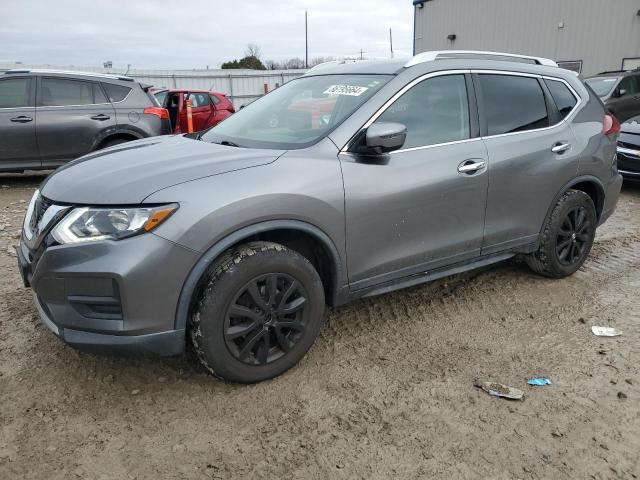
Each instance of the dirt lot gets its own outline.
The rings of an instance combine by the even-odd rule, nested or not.
[[[168,479],[203,478],[489,478],[497,479],[564,478],[638,478],[640,474],[640,301],[640,188],[625,187],[616,215],[599,232],[590,260],[574,277],[556,282],[533,275],[523,266],[512,262],[423,286],[359,302],[332,312],[320,339],[301,364],[280,378],[254,386],[230,385],[205,375],[189,359],[122,359],[81,354],[64,345],[39,323],[29,290],[23,288],[9,246],[16,242],[27,200],[43,176],[0,176],[0,479],[141,478]],[[525,390],[525,401],[516,402],[493,398],[472,386],[475,378],[497,380]],[[590,325],[615,325],[624,336],[604,339],[592,335]],[[555,382],[550,387],[527,387],[527,378],[546,375]]]

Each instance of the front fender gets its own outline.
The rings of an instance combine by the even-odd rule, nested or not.
[[[257,234],[280,229],[297,230],[311,235],[323,244],[326,250],[330,255],[333,266],[333,284],[337,286],[334,290],[334,297],[331,304],[342,303],[338,297],[342,295],[342,286],[346,284],[346,276],[342,267],[342,259],[333,241],[321,230],[315,226],[304,222],[292,220],[274,220],[251,225],[236,231],[219,241],[208,249],[200,258],[192,268],[182,288],[176,310],[175,329],[186,329],[190,309],[198,284],[209,267],[229,248]]]

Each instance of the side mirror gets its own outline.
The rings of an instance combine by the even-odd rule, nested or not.
[[[627,90],[625,89],[616,89],[613,95],[615,98],[619,98],[624,96],[627,94]]]
[[[369,126],[366,131],[366,145],[367,149],[377,154],[388,153],[401,148],[405,142],[407,133],[407,129],[405,125],[398,123],[387,123],[379,122]]]

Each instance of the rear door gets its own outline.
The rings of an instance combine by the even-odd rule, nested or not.
[[[209,122],[209,127],[216,125],[233,114],[233,112],[231,109],[223,108],[226,106],[231,107],[230,102],[221,100],[219,96],[214,94],[210,94],[210,98],[214,109],[214,114],[212,118]]]
[[[99,82],[58,77],[48,77],[44,76],[39,79],[37,106],[37,115],[36,132],[42,165],[54,167],[88,153],[94,149],[103,131],[116,125],[115,114],[113,107],[106,97]]]
[[[212,119],[215,111],[209,97],[208,93],[198,92],[192,92],[185,96],[185,100],[189,99],[192,103],[192,116],[193,128],[195,132],[208,128],[210,120]],[[183,108],[181,112],[181,128],[183,132],[188,132],[187,113],[186,108]]]
[[[0,170],[17,170],[25,168],[36,168],[40,166],[35,130],[36,121],[35,100],[35,78],[27,76],[21,77],[12,75],[0,77]]]
[[[566,119],[571,116],[579,98],[564,81],[547,79],[534,75],[483,72],[474,74],[474,82],[478,85],[483,139],[488,151],[489,161],[489,182],[484,240],[482,254],[489,254],[529,244],[536,241],[548,210],[555,196],[568,181],[577,175],[579,150],[575,146],[575,137]],[[554,102],[551,92],[559,99]]]

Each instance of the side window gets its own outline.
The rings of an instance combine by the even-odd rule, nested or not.
[[[577,100],[573,94],[563,82],[545,79],[544,81],[548,88],[562,118],[563,119],[570,113],[577,104]]]
[[[192,107],[201,107],[208,106],[210,101],[209,98],[208,94],[202,93],[191,93],[188,98],[191,99],[192,103]]]
[[[621,97],[624,97],[638,93],[637,85],[635,81],[634,77],[629,76],[622,79],[619,84],[617,88],[618,92],[619,92]]]
[[[59,78],[42,78],[40,97],[40,104],[43,106],[72,106],[94,104],[93,84],[90,82]]]
[[[467,139],[470,138],[469,109],[466,85],[464,75],[447,75],[428,79],[411,88],[393,103],[376,121],[381,122],[395,122],[403,124],[407,127],[407,137],[403,148],[409,148],[432,145]]]
[[[489,74],[482,74],[479,76],[482,89],[486,119],[488,126],[488,136],[532,130],[550,126],[544,94],[536,78],[516,76]]]
[[[210,95],[210,98],[212,102],[214,105],[218,105],[220,103],[220,99],[215,95]]]
[[[112,84],[108,83],[102,83],[103,87],[108,97],[110,102],[114,103],[119,102],[125,99],[131,90],[131,88],[119,85]]]
[[[33,103],[31,95],[31,78],[8,78],[0,80],[0,108],[16,108],[33,106]]]
[[[98,83],[93,83],[94,99],[94,103],[96,104],[100,104],[109,103],[103,91]]]

